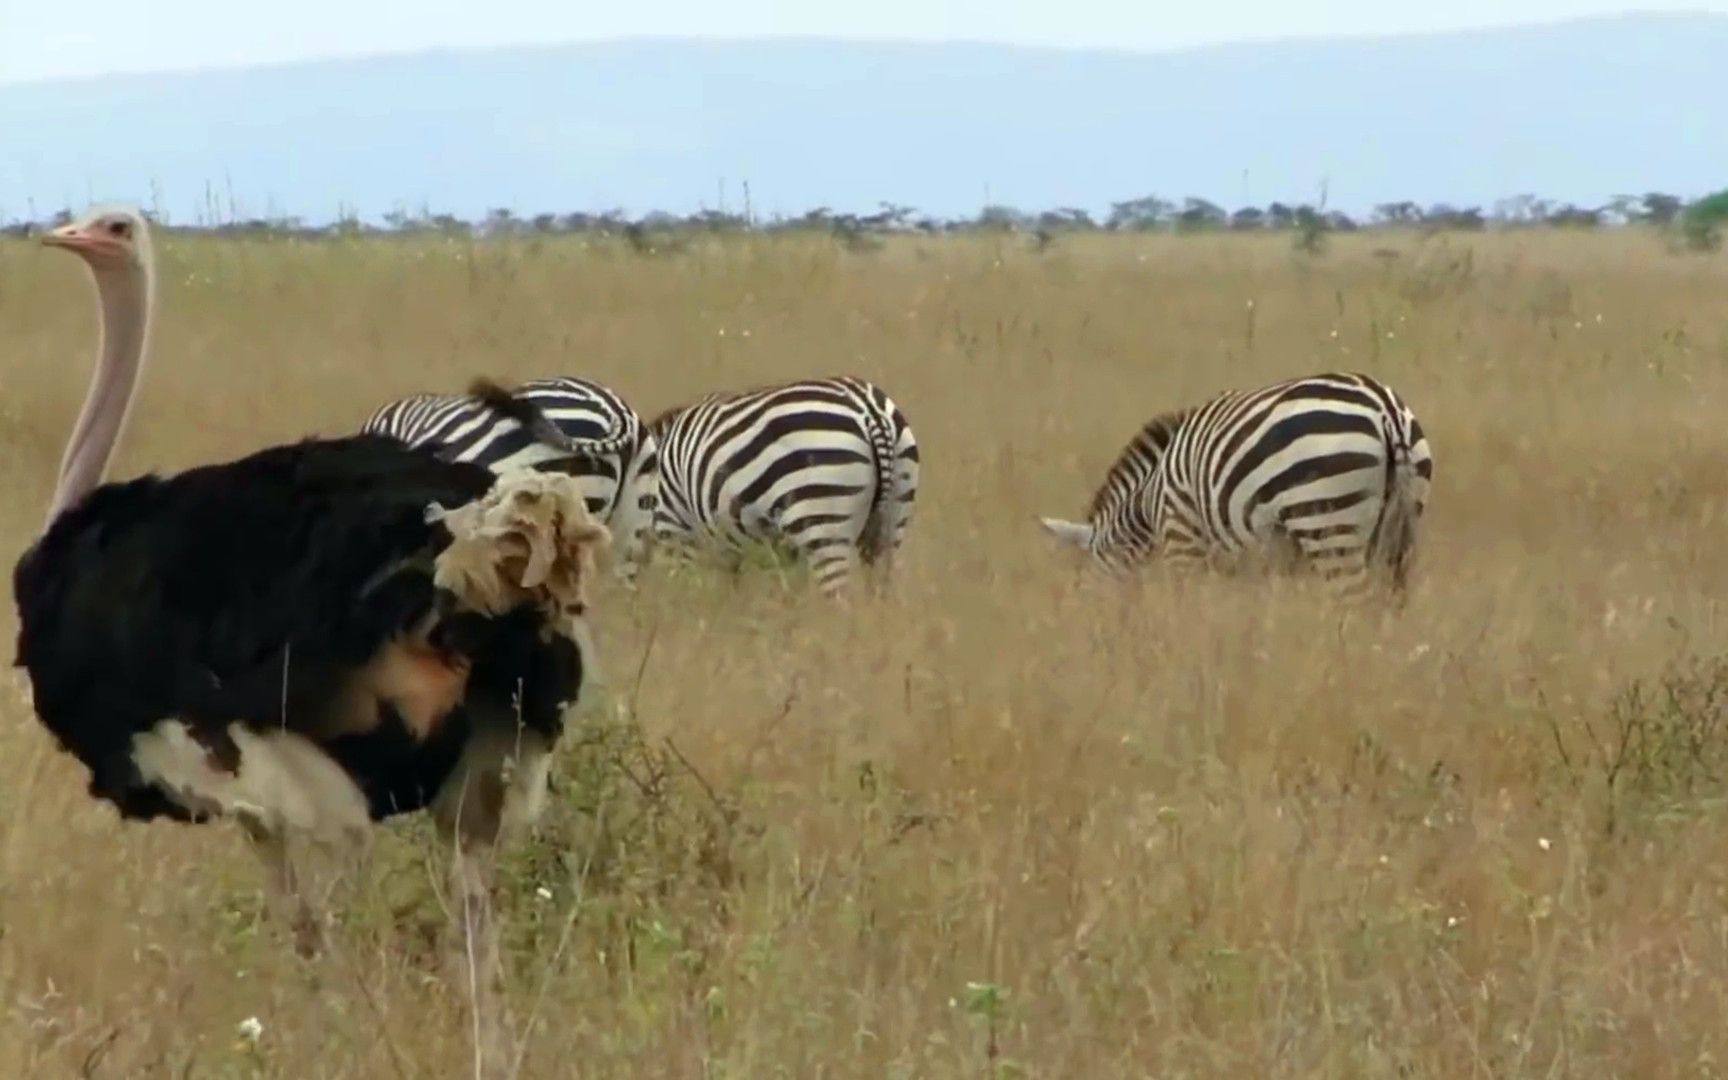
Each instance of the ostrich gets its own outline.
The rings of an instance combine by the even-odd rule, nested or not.
[[[544,798],[548,756],[583,680],[585,589],[610,535],[590,518],[570,477],[524,471],[496,477],[482,466],[446,461],[380,436],[309,439],[172,475],[103,483],[146,356],[153,287],[151,242],[145,219],[129,208],[99,208],[43,237],[42,243],[80,255],[93,277],[101,315],[102,343],[87,397],[65,450],[45,531],[17,561],[12,580],[20,627],[15,664],[28,671],[36,714],[61,746],[88,768],[88,791],[133,821],[236,819],[266,865],[271,906],[291,923],[298,951],[310,955],[322,944],[324,919],[296,875],[289,837],[364,844],[373,821],[429,808],[453,851],[452,872],[466,933],[491,987],[498,963],[489,910],[492,850],[504,831],[532,819]]]

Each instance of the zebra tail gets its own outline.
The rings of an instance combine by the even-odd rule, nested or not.
[[[618,453],[629,445],[631,440],[627,425],[620,424],[616,431],[597,439],[579,439],[565,433],[530,400],[518,397],[510,390],[485,377],[478,377],[470,383],[467,393],[492,410],[520,424],[536,442],[561,449],[573,454],[594,458]]]
[[[872,563],[890,552],[893,536],[893,515],[891,510],[895,494],[895,440],[881,416],[873,409],[865,409],[865,416],[877,474],[874,494],[866,524],[860,540],[860,556],[866,563]]]
[[[1387,452],[1387,466],[1385,498],[1369,555],[1370,562],[1384,568],[1395,591],[1402,592],[1406,584],[1416,535],[1418,512],[1415,490],[1415,472],[1408,440],[1390,419],[1383,422],[1383,436]]]

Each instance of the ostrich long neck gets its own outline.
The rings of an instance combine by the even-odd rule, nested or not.
[[[51,524],[65,508],[79,501],[100,483],[123,432],[144,361],[149,330],[153,288],[152,274],[147,260],[140,265],[119,267],[92,266],[101,317],[101,344],[98,358],[80,415],[66,446],[46,524]]]

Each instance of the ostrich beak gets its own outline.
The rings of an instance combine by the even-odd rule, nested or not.
[[[95,255],[107,254],[113,245],[77,224],[67,224],[51,230],[42,236],[41,243],[48,247],[66,249],[80,254]]]
[[[82,234],[78,227],[74,225],[66,225],[55,228],[43,235],[40,242],[45,246],[54,247],[68,247],[75,246]]]

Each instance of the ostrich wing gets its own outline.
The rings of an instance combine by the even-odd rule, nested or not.
[[[132,736],[169,717],[298,726],[313,718],[339,673],[361,666],[392,636],[422,617],[433,602],[429,560],[449,541],[447,532],[424,519],[428,504],[456,505],[474,499],[491,487],[492,475],[480,466],[444,462],[381,437],[359,436],[271,448],[233,462],[104,486],[62,515],[14,568],[14,591],[20,619],[17,663],[30,671],[38,714],[65,746],[92,768],[94,793],[104,794],[104,770],[122,770]]]

